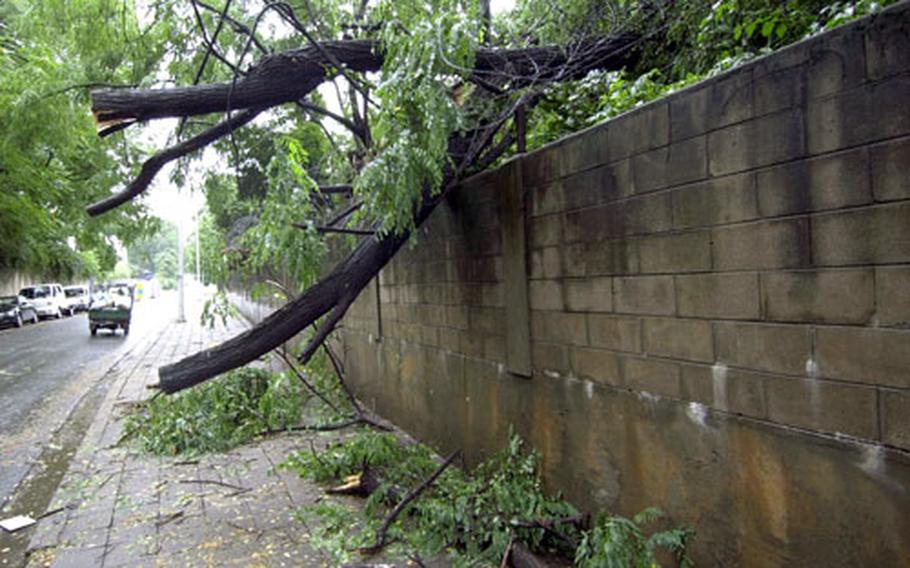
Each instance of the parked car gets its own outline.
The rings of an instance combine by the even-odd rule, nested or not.
[[[62,286],[57,283],[50,283],[48,284],[40,284],[27,287],[20,290],[19,295],[25,298],[34,309],[40,317],[50,317],[61,318],[63,313],[68,311],[68,306],[65,305],[66,299]]]
[[[4,296],[0,298],[0,325],[7,325],[11,324],[17,327],[22,327],[24,322],[37,323],[39,318],[35,309],[23,298],[19,296]]]
[[[66,298],[66,303],[71,315],[76,312],[82,311],[86,311],[89,309],[90,299],[87,287],[83,286],[68,286],[63,288]]]

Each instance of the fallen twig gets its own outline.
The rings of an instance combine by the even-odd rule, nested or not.
[[[252,489],[216,480],[196,479],[182,479],[177,481],[178,483],[187,484],[191,484],[195,483],[216,485],[236,490],[235,494],[237,494],[252,491]]]
[[[359,549],[362,553],[370,555],[374,554],[381,550],[387,543],[387,532],[392,523],[396,520],[403,510],[434,482],[451,464],[460,453],[460,450],[454,450],[432,474],[417,486],[410,491],[398,504],[386,518],[377,533],[375,542],[372,546]]]
[[[171,514],[164,518],[159,520],[154,524],[159,528],[177,519],[182,517],[184,515],[184,511],[181,510]]]

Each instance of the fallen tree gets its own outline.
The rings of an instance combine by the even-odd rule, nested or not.
[[[221,123],[148,159],[137,178],[121,192],[86,209],[92,215],[99,215],[143,193],[165,163],[193,153],[240,128],[265,109],[287,103],[300,102],[322,83],[336,76],[380,70],[384,62],[383,46],[375,40],[317,41],[311,39],[308,47],[266,56],[241,77],[230,82],[156,90],[104,90],[92,92],[93,111],[102,137],[137,122],[168,117],[185,117],[227,111],[229,116]],[[413,212],[413,226],[417,228],[464,178],[488,167],[508,151],[516,137],[506,131],[516,110],[535,104],[541,88],[551,83],[580,78],[593,69],[621,69],[631,61],[639,39],[629,34],[592,41],[588,40],[561,47],[534,47],[519,49],[478,48],[467,79],[479,86],[485,97],[502,101],[496,117],[448,140],[450,165],[444,169],[441,187],[424,186]],[[319,321],[318,329],[298,358],[305,363],[335,328],[359,293],[382,269],[410,237],[407,231],[384,232],[378,222],[352,253],[315,284],[253,328],[221,344],[159,369],[160,387],[166,393],[177,392],[245,364],[284,344],[309,326]]]

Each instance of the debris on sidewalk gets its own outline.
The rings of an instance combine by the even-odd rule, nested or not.
[[[147,386],[157,382],[157,367],[178,359],[208,343],[239,333],[244,327],[237,321],[211,331],[192,321],[167,327],[158,339],[119,363],[119,370],[47,510],[63,508],[62,512],[39,520],[32,530],[26,566],[222,566],[331,566],[331,559],[310,544],[313,527],[300,520],[297,512],[324,499],[322,488],[294,473],[275,467],[291,453],[314,445],[324,447],[345,436],[346,432],[300,432],[270,435],[222,453],[188,456],[159,457],[142,452],[135,444],[122,441],[127,416],[152,395]]]
[[[0,528],[1,528],[8,532],[14,532],[23,528],[28,527],[36,523],[38,521],[27,515],[17,515],[0,521]]]

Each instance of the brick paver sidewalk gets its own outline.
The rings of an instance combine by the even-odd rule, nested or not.
[[[41,520],[29,544],[28,566],[308,566],[325,566],[328,560],[307,545],[309,534],[306,525],[292,516],[298,508],[322,498],[323,490],[285,471],[275,471],[275,465],[296,448],[308,448],[311,439],[321,447],[334,438],[323,434],[281,436],[249,444],[228,453],[191,460],[147,456],[126,444],[118,445],[130,406],[152,395],[147,385],[157,382],[157,368],[241,330],[238,322],[211,332],[194,321],[168,326],[162,334],[153,337],[110,370],[116,377],[47,511],[62,510]]]

